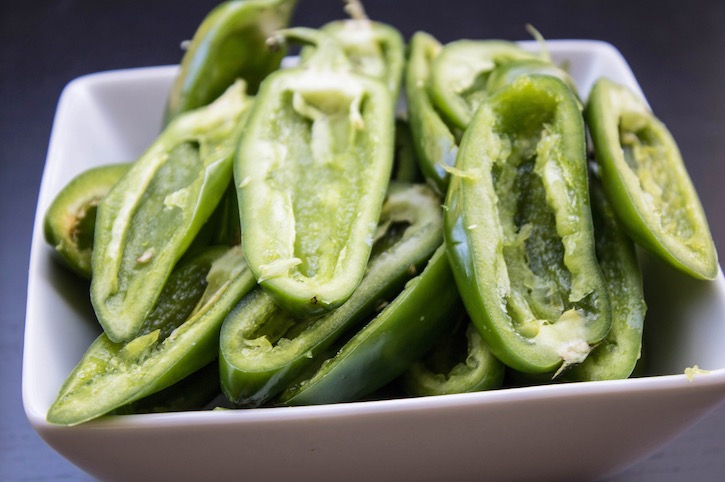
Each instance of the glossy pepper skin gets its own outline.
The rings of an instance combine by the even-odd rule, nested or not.
[[[537,56],[524,50],[515,43],[501,40],[458,40],[445,45],[432,62],[428,87],[433,103],[450,125],[465,130],[479,104],[489,95],[486,86],[487,77],[496,67],[511,61],[525,59],[536,59]]]
[[[243,83],[239,82],[230,87],[225,94],[209,106],[184,114],[171,123],[98,204],[92,263],[91,300],[98,319],[110,339],[115,342],[133,340],[151,310],[171,271],[216,207],[227,185],[231,182],[233,154],[244,117],[253,101],[245,95]]]
[[[91,279],[91,262],[97,205],[119,179],[128,171],[130,164],[111,164],[92,168],[81,173],[68,183],[56,196],[48,209],[44,218],[44,235],[47,243],[53,247],[59,260],[77,274],[86,279]]]
[[[358,400],[381,388],[399,376],[428,350],[451,322],[451,312],[458,308],[460,299],[443,245],[433,255],[422,273],[409,281],[401,292],[362,328],[352,330],[356,333],[340,347],[333,347],[332,356],[315,359],[316,370],[298,380],[281,395],[278,402],[287,405],[305,405],[344,402]]]
[[[596,258],[589,200],[584,125],[576,98],[562,81],[548,76],[523,76],[483,102],[465,133],[457,160],[458,174],[453,176],[446,201],[446,242],[457,283],[468,312],[492,352],[507,365],[522,372],[541,373],[564,369],[585,359],[592,347],[604,338],[611,326],[611,312],[605,284]]]
[[[255,287],[255,281],[244,260],[242,249],[238,246],[231,248],[210,248],[181,263],[167,283],[153,311],[145,320],[137,337],[126,343],[115,343],[102,333],[92,344],[64,383],[56,400],[48,411],[47,420],[54,424],[75,425],[98,417],[169,387],[213,361],[218,356],[220,327],[226,314],[243,296]]]
[[[364,278],[351,297],[339,308],[321,317],[298,319],[276,305],[273,298],[263,290],[256,290],[244,298],[225,319],[222,329],[220,347],[220,368],[222,388],[226,396],[237,405],[256,406],[266,402],[286,388],[346,330],[350,330],[372,315],[381,301],[395,296],[442,242],[442,216],[440,210],[440,199],[427,186],[393,183],[383,208],[371,258]]]
[[[249,93],[255,93],[262,80],[271,72],[277,69],[285,53],[284,49],[274,51],[266,48],[266,41],[276,30],[286,27],[297,0],[234,0],[221,3],[208,14],[198,28],[183,57],[179,73],[173,83],[167,103],[164,125],[181,113],[207,105],[216,99],[239,78],[247,82]]]
[[[409,56],[405,73],[405,81],[409,123],[416,153],[421,170],[430,183],[436,187],[441,194],[446,192],[449,180],[449,170],[455,163],[458,147],[456,138],[433,105],[428,92],[431,64],[442,48],[441,44],[432,36],[424,32],[416,32],[412,37],[409,48]]]
[[[445,333],[432,348],[406,371],[401,381],[406,393],[413,396],[427,396],[474,392],[498,388],[503,384],[505,366],[492,354],[475,326],[465,312],[456,315],[454,322],[448,326]]]
[[[590,187],[597,256],[608,289],[612,312],[612,327],[603,341],[597,345],[585,360],[565,374],[566,379],[583,380],[627,379],[634,370],[641,353],[644,321],[647,307],[644,297],[642,275],[633,242],[625,232],[605,196],[598,179],[594,179]]]
[[[710,232],[707,220],[676,143],[667,129],[652,113],[645,103],[626,88],[603,78],[595,83],[590,94],[585,113],[601,173],[604,189],[618,217],[631,237],[640,245],[677,269],[699,279],[715,279],[719,270],[716,250]]]
[[[394,142],[394,104],[392,96],[384,83],[353,72],[338,43],[330,36],[316,30],[299,28],[281,32],[281,36],[316,44],[313,54],[297,68],[281,70],[269,76],[260,89],[237,150],[234,175],[237,186],[245,253],[250,266],[263,288],[274,296],[277,303],[300,317],[320,315],[341,305],[351,294],[363,276],[391,172]]]

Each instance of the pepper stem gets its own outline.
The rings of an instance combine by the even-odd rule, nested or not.
[[[344,11],[349,15],[351,19],[356,20],[369,20],[362,3],[360,0],[343,0],[345,4]]]

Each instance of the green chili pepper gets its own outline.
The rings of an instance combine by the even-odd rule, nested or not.
[[[601,78],[593,87],[589,97],[586,114],[605,191],[617,215],[632,238],[639,244],[679,270],[699,279],[714,279],[718,272],[717,254],[701,204],[689,177],[675,141],[665,126],[654,116],[645,103],[626,88]]]
[[[44,235],[47,243],[54,247],[59,260],[85,279],[91,279],[91,258],[97,206],[100,200],[125,173],[131,164],[112,164],[92,168],[81,173],[68,183],[56,196],[47,211],[44,220]]]
[[[424,32],[416,32],[411,40],[409,58],[405,72],[406,92],[410,127],[419,164],[424,176],[442,193],[446,193],[449,175],[448,171],[454,165],[458,149],[456,138],[434,107],[428,93],[428,86],[431,62],[438,54],[442,47],[435,38]]]
[[[451,312],[459,308],[461,302],[446,255],[445,246],[441,246],[434,254],[422,273],[408,282],[403,290],[379,314],[360,330],[353,329],[354,334],[347,342],[334,345],[329,356],[318,357],[310,373],[304,376],[282,393],[278,402],[289,405],[300,405],[333,403],[358,400],[374,392],[399,376],[430,349],[449,323]]]
[[[297,0],[237,0],[224,2],[213,9],[203,20],[190,43],[182,60],[180,71],[172,86],[168,100],[165,115],[165,125],[181,113],[207,105],[216,99],[239,78],[246,81],[250,93],[256,93],[260,83],[267,75],[278,68],[285,53],[284,49],[271,50],[266,47],[266,41],[276,30],[286,27]]]
[[[180,264],[169,279],[154,309],[145,320],[137,337],[128,343],[113,343],[106,334],[101,334],[90,347],[64,383],[56,400],[48,411],[47,420],[53,424],[74,425],[95,418],[166,388],[213,361],[218,356],[220,327],[225,316],[236,303],[255,286],[255,282],[245,263],[241,246],[231,248],[218,248],[207,250]]]
[[[322,27],[323,31],[337,40],[351,64],[354,71],[380,80],[385,83],[396,100],[400,90],[403,69],[405,64],[404,41],[398,30],[389,25],[370,20],[365,13],[360,2],[347,0],[346,3],[351,19],[331,22]],[[308,53],[303,52],[303,59]]]
[[[275,72],[263,83],[245,128],[237,153],[235,172],[247,260],[262,286],[273,295],[279,304],[299,316],[319,315],[337,307],[348,298],[360,281],[364,272],[392,167],[394,132],[394,103],[390,93],[382,82],[354,73],[336,41],[320,31],[300,28],[283,31],[280,35],[316,44],[313,54],[300,67]]]
[[[261,289],[251,293],[229,314],[222,327],[220,347],[220,367],[222,387],[226,396],[235,404],[254,406],[263,403],[283,390],[346,330],[370,316],[380,301],[398,292],[409,278],[414,276],[416,267],[425,262],[442,241],[442,218],[438,197],[429,189],[423,185],[409,186],[393,183],[383,209],[371,259],[364,278],[347,302],[334,311],[318,318],[296,319],[288,312],[278,307],[271,296]]]
[[[215,208],[231,179],[233,153],[243,121],[251,103],[241,82],[231,87],[226,93],[211,105],[185,114],[173,121],[102,200],[98,206],[92,262],[91,300],[100,323],[111,340],[116,342],[132,340],[153,306],[172,269]]]
[[[631,375],[640,356],[642,344],[643,325],[646,311],[642,282],[642,275],[638,262],[633,242],[624,232],[621,225],[607,201],[598,182],[593,182],[590,186],[597,255],[608,290],[612,312],[612,327],[605,339],[598,345],[581,364],[574,367],[565,376],[570,379],[586,380],[623,379]]]
[[[584,124],[575,96],[561,80],[549,76],[523,76],[482,103],[464,136],[457,160],[458,173],[452,178],[446,203],[446,240],[456,280],[468,312],[491,350],[504,363],[522,372],[541,373],[564,368],[583,361],[593,346],[602,340],[610,329],[611,315],[606,288],[596,257],[589,201]]]
[[[491,353],[477,329],[465,312],[457,316],[453,325],[427,354],[411,366],[401,380],[406,393],[416,396],[425,396],[472,392],[498,388],[502,385],[505,371],[504,365]]]
[[[538,59],[520,59],[506,62],[496,67],[487,77],[485,90],[488,95],[492,94],[509,84],[516,78],[523,75],[548,75],[556,77],[563,81],[576,95],[577,89],[574,81],[566,71],[550,62]]]
[[[510,61],[522,59],[537,59],[536,55],[525,51],[513,42],[494,40],[459,40],[445,45],[432,62],[428,89],[433,102],[436,107],[450,124],[461,129],[465,129],[472,117],[477,107],[488,95],[486,88],[488,76],[496,67]]]

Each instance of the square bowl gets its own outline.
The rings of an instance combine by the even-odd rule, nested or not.
[[[75,175],[92,166],[135,159],[158,134],[164,102],[177,67],[155,67],[93,74],[74,80],[65,89],[59,101],[40,191],[31,248],[23,368],[23,402],[29,422],[48,444],[79,467],[100,479],[185,479],[253,477],[262,480],[293,476],[321,480],[389,478],[416,480],[485,477],[492,480],[579,480],[599,478],[616,472],[656,449],[725,398],[725,283],[721,270],[715,282],[694,281],[647,257],[642,258],[649,309],[645,322],[644,357],[647,369],[640,377],[624,380],[545,385],[466,394],[360,402],[321,406],[110,416],[74,427],[61,427],[46,423],[46,414],[64,380],[98,333],[87,290],[51,260],[51,248],[43,241],[43,215],[56,193]],[[642,94],[631,69],[616,49],[604,42],[561,40],[546,42],[555,62],[568,62],[571,74],[584,97],[598,77],[606,76]],[[683,370],[696,364],[710,371],[689,379]],[[521,43],[526,49],[538,48],[534,42]]]

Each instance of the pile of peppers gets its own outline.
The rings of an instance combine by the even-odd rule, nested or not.
[[[57,195],[45,217],[45,236],[60,261],[89,283],[92,306],[103,331],[68,377],[46,417],[52,424],[75,425],[104,415],[211,408],[319,404],[402,396],[444,395],[549,381],[589,381],[630,377],[640,356],[646,307],[636,244],[689,276],[711,281],[718,273],[717,256],[706,219],[674,140],[641,99],[624,87],[601,78],[583,103],[567,70],[553,63],[543,44],[538,54],[501,40],[460,40],[443,45],[427,32],[414,33],[407,46],[396,28],[368,19],[359,1],[347,1],[348,18],[316,28],[287,28],[296,0],[233,0],[222,3],[205,18],[190,43],[168,99],[162,132],[133,163],[100,167],[80,174]],[[297,66],[279,69],[290,41],[304,45]]]

